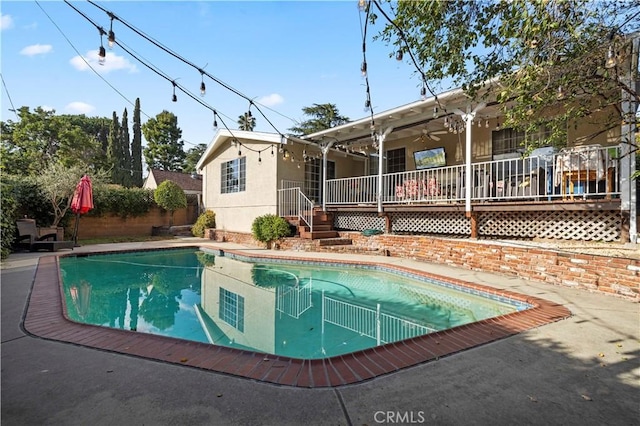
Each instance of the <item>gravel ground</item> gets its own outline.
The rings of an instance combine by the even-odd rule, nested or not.
[[[640,259],[640,244],[612,242],[594,242],[572,241],[544,240],[535,240],[533,241],[505,241],[505,243],[521,246],[539,247],[549,249],[565,252],[597,255],[615,257],[622,257],[627,258]]]

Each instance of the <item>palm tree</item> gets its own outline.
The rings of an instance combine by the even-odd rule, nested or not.
[[[254,116],[249,112],[248,112],[241,115],[239,116],[237,122],[240,130],[249,131],[253,131],[255,127],[256,123],[256,120]]]

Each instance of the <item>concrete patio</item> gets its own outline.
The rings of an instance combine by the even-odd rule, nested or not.
[[[378,260],[530,295],[562,304],[573,313],[570,318],[488,344],[361,383],[333,388],[306,389],[277,386],[217,373],[38,338],[28,334],[22,327],[38,260],[42,256],[62,255],[68,251],[54,253],[16,253],[2,263],[1,279],[2,425],[138,425],[301,425],[427,424],[442,425],[476,424],[499,425],[507,424],[620,425],[637,424],[640,417],[640,325],[639,304],[626,299],[513,278],[412,261],[407,259],[375,257]],[[76,247],[73,253],[110,250],[184,245],[213,244],[208,240],[187,238],[165,241]],[[239,249],[244,247],[229,243],[215,243],[220,247]],[[297,252],[276,252],[280,255],[296,256]],[[367,256],[349,255],[355,260],[366,260]],[[304,253],[306,257],[331,255]]]

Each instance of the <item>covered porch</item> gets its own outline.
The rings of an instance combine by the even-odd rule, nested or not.
[[[320,196],[312,200],[314,208],[332,214],[334,228],[339,231],[379,230],[386,233],[409,234],[425,234],[479,238],[537,238],[637,242],[636,183],[629,178],[635,169],[635,157],[629,140],[636,140],[632,126],[624,123],[614,130],[598,131],[592,123],[580,123],[567,130],[567,148],[542,148],[534,150],[525,157],[521,136],[514,130],[499,127],[502,120],[498,106],[494,101],[472,105],[461,90],[454,91],[304,137],[318,146],[321,175],[317,182]],[[330,164],[337,155],[348,157],[358,166],[343,172]],[[310,183],[302,182],[299,186],[302,196]]]

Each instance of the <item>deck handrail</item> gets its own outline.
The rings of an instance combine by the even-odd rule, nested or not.
[[[300,187],[292,187],[294,188],[278,189],[278,215],[282,217],[292,216],[297,218],[305,223],[309,227],[309,231],[313,233],[313,218],[314,202],[307,197],[302,191]]]
[[[620,154],[619,146],[606,147],[592,145],[565,149],[557,152],[545,152],[539,155],[502,159],[473,163],[471,167],[472,181],[471,201],[509,201],[526,200],[545,201],[618,197],[620,193],[618,158]],[[382,204],[415,203],[464,202],[466,195],[465,164],[426,169],[382,174]],[[326,203],[336,205],[369,205],[378,202],[378,175],[368,175],[327,180]]]

